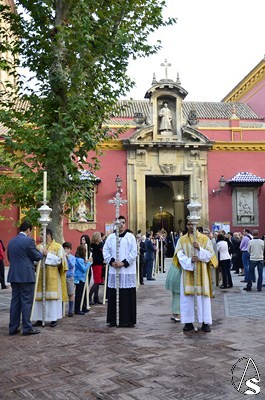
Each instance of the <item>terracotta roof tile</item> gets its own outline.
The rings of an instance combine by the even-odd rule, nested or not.
[[[240,119],[247,120],[251,119],[257,120],[261,118],[246,104],[242,103],[209,102],[189,102],[183,101],[183,111],[184,117],[188,118],[189,112],[193,109],[195,109],[198,119],[230,119],[235,109],[236,114]],[[114,117],[133,118],[135,113],[142,112],[145,116],[149,116],[150,112],[149,100],[120,100],[119,104],[121,107],[121,111],[112,116]]]

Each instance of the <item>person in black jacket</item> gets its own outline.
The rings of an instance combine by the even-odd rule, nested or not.
[[[24,220],[20,227],[20,233],[10,241],[8,245],[7,254],[10,265],[7,280],[11,283],[12,291],[12,296],[10,308],[10,312],[9,335],[14,335],[20,332],[19,328],[20,322],[20,316],[22,312],[22,319],[23,335],[28,335],[40,333],[40,330],[32,328],[32,323],[30,319],[32,306],[34,297],[35,277],[34,261],[40,261],[43,257],[43,253],[37,250],[34,240],[30,237],[32,230],[32,224]]]
[[[145,243],[146,237],[145,235],[142,235],[140,241],[139,245],[140,257],[140,270],[139,268],[140,275],[140,284],[142,285],[144,284],[143,277],[146,276],[145,259],[146,247]]]
[[[151,234],[149,231],[146,235],[145,246],[146,244],[146,255],[145,253],[146,266],[147,280],[154,280],[156,279],[152,278],[152,274],[156,250],[151,240],[150,241],[151,235]]]

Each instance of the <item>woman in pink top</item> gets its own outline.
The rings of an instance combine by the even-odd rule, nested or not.
[[[5,248],[2,241],[0,239],[0,278],[1,288],[3,289],[7,289],[8,287],[5,282],[5,273],[4,258],[4,254]]]

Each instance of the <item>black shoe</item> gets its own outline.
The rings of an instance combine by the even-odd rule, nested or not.
[[[211,332],[211,329],[209,325],[204,323],[203,323],[201,327],[201,330],[204,332]]]
[[[252,288],[246,287],[244,287],[243,290],[248,291],[252,291]]]
[[[258,289],[258,292],[261,292],[262,290],[263,289]]]
[[[151,278],[146,280],[150,281],[155,281],[157,279],[153,278]]]
[[[194,326],[193,323],[186,323],[183,329],[184,332],[188,332],[194,330]]]
[[[35,327],[42,326],[42,321],[38,320],[31,326]]]
[[[227,289],[227,286],[222,285],[221,284],[220,289]]]
[[[77,315],[85,315],[86,313],[82,311],[78,311],[74,313]]]
[[[57,320],[55,321],[51,321],[50,326],[51,328],[52,326],[52,328],[57,326],[58,323]]]
[[[136,325],[132,324],[128,323],[130,324],[120,324],[119,327],[124,328],[132,328]]]
[[[90,307],[91,306],[95,304],[92,300],[90,301],[89,302]]]
[[[86,313],[85,314],[89,312],[90,310],[86,308],[82,309],[82,312]]]
[[[116,324],[114,323],[110,323],[106,326],[111,327],[116,327]]]
[[[9,332],[9,335],[12,336],[17,334],[20,333],[20,329],[17,328],[15,331],[11,332]]]
[[[97,304],[102,305],[103,303],[98,300],[96,302],[94,299],[94,304]]]
[[[144,282],[140,282],[140,285],[144,285]]]
[[[40,330],[38,329],[34,329],[32,328],[31,330],[23,332],[23,335],[32,335],[39,334],[40,332]]]
[[[68,312],[68,317],[73,317],[74,315],[74,313],[72,312]]]

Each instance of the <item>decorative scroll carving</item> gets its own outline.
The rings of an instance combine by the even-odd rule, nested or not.
[[[159,166],[162,173],[165,174],[171,174],[175,172],[176,168],[176,164],[160,164]]]
[[[90,229],[96,229],[96,223],[82,222],[69,222],[68,226],[69,230],[78,230],[80,232],[84,232]]]

